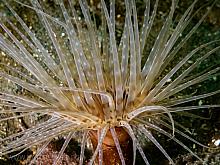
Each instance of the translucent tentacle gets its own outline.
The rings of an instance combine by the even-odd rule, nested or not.
[[[80,158],[79,164],[82,165],[83,165],[84,154],[86,143],[87,138],[88,134],[88,131],[85,131],[83,134],[81,145]]]
[[[170,162],[171,164],[175,165],[175,164],[168,154],[167,153],[163,148],[153,136],[143,125],[140,125],[139,128],[144,135],[157,146],[157,147],[164,155]]]
[[[102,145],[104,138],[107,132],[107,126],[105,126],[102,130],[101,128],[101,132],[97,147],[96,146],[96,150],[95,150],[91,159],[89,163],[89,165],[92,165],[95,160],[98,153],[99,149]]]
[[[45,149],[49,144],[52,140],[51,138],[50,140],[49,140],[43,144],[44,145],[39,148],[41,149],[38,149],[38,150],[34,157],[29,164],[31,165],[34,164],[38,157],[43,153]]]
[[[66,138],[66,139],[60,151],[59,152],[58,156],[57,157],[53,163],[53,165],[57,165],[59,162],[67,146],[74,135],[74,132],[70,132]]]
[[[116,132],[114,128],[110,128],[110,131],[112,135],[114,142],[118,152],[122,165],[125,165],[125,162],[121,147],[120,146],[120,145]]]
[[[133,129],[131,127],[127,122],[122,121],[121,120],[120,125],[126,128],[129,134],[132,139],[133,143],[133,155],[134,153],[133,158],[133,165],[135,165],[136,155],[136,148],[138,149],[146,165],[150,165],[150,164],[147,158],[146,157],[144,152],[136,137],[135,136]]]

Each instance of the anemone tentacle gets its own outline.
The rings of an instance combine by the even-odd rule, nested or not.
[[[0,158],[18,152],[15,157],[33,146],[38,146],[36,154],[29,163],[34,164],[53,140],[58,137],[65,137],[64,142],[56,158],[51,164],[55,165],[60,163],[71,139],[76,138],[81,142],[81,149],[78,162],[81,165],[86,161],[90,164],[123,164],[136,164],[136,158],[139,152],[145,164],[150,165],[150,160],[142,147],[141,138],[143,136],[156,146],[171,164],[176,163],[156,137],[154,131],[171,139],[199,160],[203,161],[192,149],[175,136],[177,134],[201,147],[210,148],[195,140],[186,133],[187,129],[174,118],[178,115],[199,118],[199,114],[189,114],[193,111],[203,109],[216,109],[220,107],[219,103],[212,103],[194,104],[195,101],[206,99],[219,94],[220,90],[186,94],[189,89],[208,81],[212,78],[219,80],[220,69],[219,64],[207,67],[204,71],[194,74],[204,61],[208,60],[219,51],[219,39],[202,44],[182,55],[181,50],[200,26],[216,2],[205,4],[197,9],[198,0],[193,1],[179,19],[175,14],[179,6],[178,0],[171,0],[169,9],[162,25],[153,42],[152,47],[148,50],[148,41],[154,28],[158,12],[159,0],[153,1],[145,0],[142,23],[139,17],[140,12],[137,7],[135,0],[124,0],[124,22],[123,27],[118,28],[117,5],[116,0],[110,0],[109,4],[104,0],[100,0],[98,4],[101,11],[101,19],[96,20],[96,15],[87,1],[88,0],[70,1],[59,0],[54,3],[59,12],[60,18],[56,18],[45,9],[44,2],[33,0],[28,4],[15,0],[15,3],[34,13],[37,18],[41,28],[45,39],[28,26],[29,22],[17,13],[10,1],[0,0],[0,10],[2,5],[6,14],[0,13],[0,128],[4,135],[0,135]],[[93,153],[89,162],[84,156],[88,144],[92,145]],[[192,28],[191,22],[201,11],[205,12]],[[7,125],[15,127],[13,131],[7,134]],[[20,129],[16,128],[15,123],[20,123]],[[120,34],[118,32],[120,28],[123,29]]]

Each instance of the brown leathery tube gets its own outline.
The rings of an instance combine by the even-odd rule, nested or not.
[[[115,144],[112,136],[110,131],[109,129],[103,141],[102,147],[103,153],[103,165],[120,165],[122,164],[120,158]],[[126,165],[131,165],[133,161],[133,151],[132,140],[131,138],[125,130],[121,127],[115,127],[115,129],[120,145]],[[94,149],[97,147],[98,142],[97,131],[90,131],[89,135]],[[98,164],[98,157],[97,155],[96,161]]]

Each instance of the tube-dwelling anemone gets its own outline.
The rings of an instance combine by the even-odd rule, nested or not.
[[[172,0],[170,9],[147,57],[144,56],[146,49],[146,42],[150,35],[157,12],[159,0],[152,2],[147,0],[142,23],[138,18],[135,0],[125,0],[124,26],[120,39],[116,38],[115,0],[111,0],[107,6],[104,0],[100,0],[101,24],[96,25],[86,0],[80,0],[76,2],[58,0],[57,4],[60,9],[62,18],[58,19],[47,13],[38,0],[31,0],[31,5],[17,2],[21,5],[34,11],[39,17],[44,33],[48,35],[48,44],[43,43],[11,6],[6,0],[1,0],[0,3],[11,13],[9,18],[5,13],[1,14],[0,27],[1,25],[0,41],[1,57],[6,56],[16,64],[16,68],[1,61],[1,69],[0,73],[2,86],[0,94],[1,115],[7,116],[0,119],[1,123],[12,120],[17,121],[28,118],[29,122],[28,127],[19,132],[15,132],[0,138],[0,156],[12,153],[16,151],[23,151],[34,146],[41,144],[30,164],[34,163],[53,139],[58,136],[65,135],[65,141],[58,155],[53,164],[57,164],[71,139],[80,136],[81,140],[81,151],[79,164],[83,165],[84,151],[88,141],[93,145],[93,154],[88,164],[135,164],[137,150],[146,164],[150,164],[137,135],[140,134],[154,144],[173,165],[174,162],[167,152],[154,136],[151,129],[170,138],[198,159],[202,161],[193,151],[173,135],[178,134],[202,147],[206,147],[175,127],[177,125],[184,129],[179,123],[175,124],[173,113],[178,114],[182,112],[198,109],[216,108],[220,105],[192,105],[191,102],[212,96],[220,92],[219,90],[208,93],[185,95],[183,91],[218,74],[220,67],[211,67],[202,72],[195,75],[191,74],[203,61],[207,59],[220,48],[218,40],[202,44],[182,57],[176,58],[180,50],[197,29],[207,15],[214,3],[205,5],[195,11],[196,0],[187,9],[175,25],[173,24],[174,14],[178,4],[176,0]],[[205,11],[200,19],[190,30],[189,25],[196,14],[201,10]],[[5,90],[3,85],[15,87],[15,83],[19,90]],[[202,55],[198,55],[202,50],[207,50]],[[11,21],[12,17],[16,20],[16,24]],[[174,63],[174,59],[179,61]],[[174,64],[171,68],[170,63]]]

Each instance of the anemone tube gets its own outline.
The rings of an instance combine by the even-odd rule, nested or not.
[[[29,148],[43,144],[39,147],[35,156],[29,164],[34,164],[38,157],[55,137],[65,135],[65,141],[53,165],[58,164],[71,138],[81,137],[81,151],[79,164],[84,164],[84,152],[87,142],[93,143],[93,154],[88,164],[135,164],[136,156],[138,151],[146,164],[150,164],[143,150],[138,134],[142,135],[154,144],[173,165],[174,161],[154,136],[151,130],[155,130],[173,140],[198,159],[202,161],[192,150],[175,137],[175,134],[179,134],[185,138],[203,147],[208,147],[193,139],[175,127],[176,122],[173,118],[173,113],[178,114],[182,112],[198,109],[218,108],[220,105],[204,105],[180,106],[182,104],[209,97],[218,94],[220,90],[208,93],[203,93],[199,95],[189,95],[179,98],[175,96],[192,86],[219,74],[220,67],[216,67],[194,76],[189,74],[205,60],[220,49],[219,45],[207,52],[182,70],[186,63],[198,53],[207,47],[220,44],[218,40],[200,45],[180,59],[171,69],[167,67],[175,58],[180,50],[188,40],[196,31],[211,9],[214,3],[206,10],[199,21],[183,37],[182,35],[198,11],[207,6],[202,7],[194,13],[197,0],[192,3],[184,13],[177,24],[173,25],[174,14],[178,4],[176,0],[172,0],[170,10],[164,23],[155,40],[147,59],[143,55],[157,12],[159,0],[157,0],[151,4],[150,0],[146,0],[143,23],[139,23],[135,0],[125,0],[125,15],[124,26],[119,44],[116,37],[115,0],[111,0],[108,7],[104,0],[100,1],[102,17],[102,22],[99,28],[95,25],[86,0],[79,0],[79,4],[83,17],[79,17],[72,0],[66,1],[58,0],[57,4],[61,9],[62,19],[57,19],[46,12],[37,0],[31,0],[31,5],[15,1],[21,5],[34,11],[38,16],[45,33],[47,33],[51,47],[47,47],[27,25],[6,0],[1,0],[0,2],[5,6],[17,22],[18,26],[12,23],[9,17],[1,14],[1,24],[0,45],[1,55],[6,56],[20,67],[15,68],[1,61],[1,83],[10,86],[16,85],[20,87],[19,91],[1,89],[0,94],[1,115],[7,116],[0,119],[1,123],[11,120],[20,121],[23,117],[31,120],[28,127],[19,132],[0,138],[0,156],[19,151],[23,152]],[[64,37],[59,36],[61,32]]]

